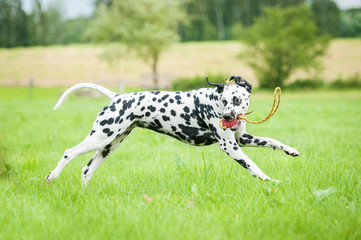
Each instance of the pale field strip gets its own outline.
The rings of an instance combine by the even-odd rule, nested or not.
[[[14,85],[27,86],[30,77],[34,77],[36,86],[67,86],[81,82],[94,82],[109,85],[115,85],[121,78],[129,86],[140,86],[144,84],[143,76],[151,74],[151,68],[133,55],[127,54],[111,66],[99,57],[104,48],[100,46],[90,45],[73,45],[69,46],[34,47],[28,48],[0,49],[0,85],[5,86]],[[224,42],[199,42],[179,43],[174,45],[161,55],[159,66],[159,74],[166,76],[171,80],[181,77],[204,76],[213,74],[238,75],[243,76],[253,84],[257,84],[256,76],[250,67],[245,62],[237,57],[246,47],[237,41],[228,41]],[[361,74],[361,39],[336,39],[331,42],[328,52],[322,59],[324,67],[319,76],[327,81],[333,80],[339,77],[344,78],[357,74]],[[297,72],[291,77],[294,79],[308,76],[303,72]],[[162,86],[166,84],[163,79]]]

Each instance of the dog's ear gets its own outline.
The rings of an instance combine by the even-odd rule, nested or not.
[[[240,86],[245,87],[248,92],[251,93],[252,89],[252,85],[247,81],[243,78],[239,76],[233,76],[230,79],[230,80],[234,80],[236,84]]]
[[[218,93],[222,93],[225,85],[226,84],[212,83],[208,80],[208,76],[207,75],[206,80],[209,85],[217,87],[217,91]]]

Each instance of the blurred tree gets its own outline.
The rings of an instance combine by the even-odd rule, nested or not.
[[[215,25],[209,20],[207,10],[207,0],[201,0],[197,1],[193,0],[186,1],[181,1],[181,7],[187,14],[187,21],[180,24],[179,28],[179,32],[182,41],[196,41],[213,40],[217,39],[217,30]]]
[[[102,5],[111,6],[113,1],[111,0],[96,0],[94,1],[96,8]]]
[[[306,0],[224,0],[184,0],[186,1],[181,1],[182,7],[186,12],[188,16],[189,22],[186,26],[182,26],[181,33],[180,32],[182,41],[190,41],[215,40],[234,39],[238,36],[233,36],[232,33],[237,33],[239,29],[239,26],[243,26],[247,27],[253,24],[254,18],[263,15],[262,9],[266,6],[275,6],[275,5],[283,7],[298,5],[306,2]]]
[[[90,17],[79,17],[74,19],[69,19],[64,22],[64,27],[65,31],[64,35],[63,44],[80,43],[84,43],[88,41],[83,37],[85,30],[88,26],[91,19]]]
[[[341,17],[340,30],[339,35],[342,37],[361,37],[361,8],[355,8],[353,9],[349,9],[341,12]]]
[[[312,2],[311,7],[314,13],[315,19],[316,24],[319,29],[321,34],[327,34],[331,36],[338,36],[339,32],[340,22],[340,10],[335,2],[331,0],[312,0]]]
[[[98,9],[95,18],[91,23],[86,32],[86,36],[90,38],[92,41],[104,43],[123,43],[129,51],[133,51],[145,62],[151,65],[154,83],[154,87],[158,88],[157,66],[161,53],[174,42],[178,39],[177,30],[179,22],[183,19],[183,15],[179,7],[175,1],[143,0],[122,0],[120,1],[113,1],[110,6],[101,5]],[[110,51],[109,58],[117,58],[125,54],[113,54],[118,51]]]
[[[49,5],[47,9],[44,9],[42,5],[40,0],[33,0],[33,9],[29,16],[28,27],[31,34],[30,40],[32,45],[41,45],[60,44],[64,42],[66,32],[65,25],[65,21],[62,14],[63,10],[60,2],[53,2]]]
[[[67,28],[66,30],[65,20],[63,14],[65,11],[62,6],[60,2],[52,2],[52,4],[50,4],[45,12],[45,31],[44,35],[45,45],[56,44],[63,44],[66,34]]]
[[[233,25],[231,31],[231,35],[233,39],[242,39],[244,37],[245,29],[243,25],[241,24],[243,23],[238,23]]]
[[[328,45],[328,38],[316,35],[318,31],[314,22],[312,21],[313,17],[311,9],[307,5],[302,5],[297,7],[290,7],[282,9],[277,7],[270,8],[266,8],[264,12],[264,16],[257,18],[254,25],[248,30],[246,35],[243,39],[247,46],[247,50],[243,56],[256,73],[261,88],[266,88],[278,86],[282,86],[294,71],[298,69],[315,69],[321,65],[318,61],[318,57],[324,54]]]
[[[25,13],[22,9],[22,5],[20,0],[0,0],[0,47],[6,47],[25,46],[29,44],[28,39],[29,33],[27,27],[27,17]]]

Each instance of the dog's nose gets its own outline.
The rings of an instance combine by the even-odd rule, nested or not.
[[[234,120],[235,116],[234,112],[232,111],[230,112],[223,113],[223,115],[222,116],[224,120],[229,121]]]

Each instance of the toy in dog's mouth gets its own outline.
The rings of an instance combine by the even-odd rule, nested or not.
[[[232,131],[236,131],[239,127],[241,123],[243,115],[244,114],[241,114],[234,119],[230,121],[226,121],[224,118],[221,118],[220,123],[221,124],[219,124],[222,129],[230,128]]]

